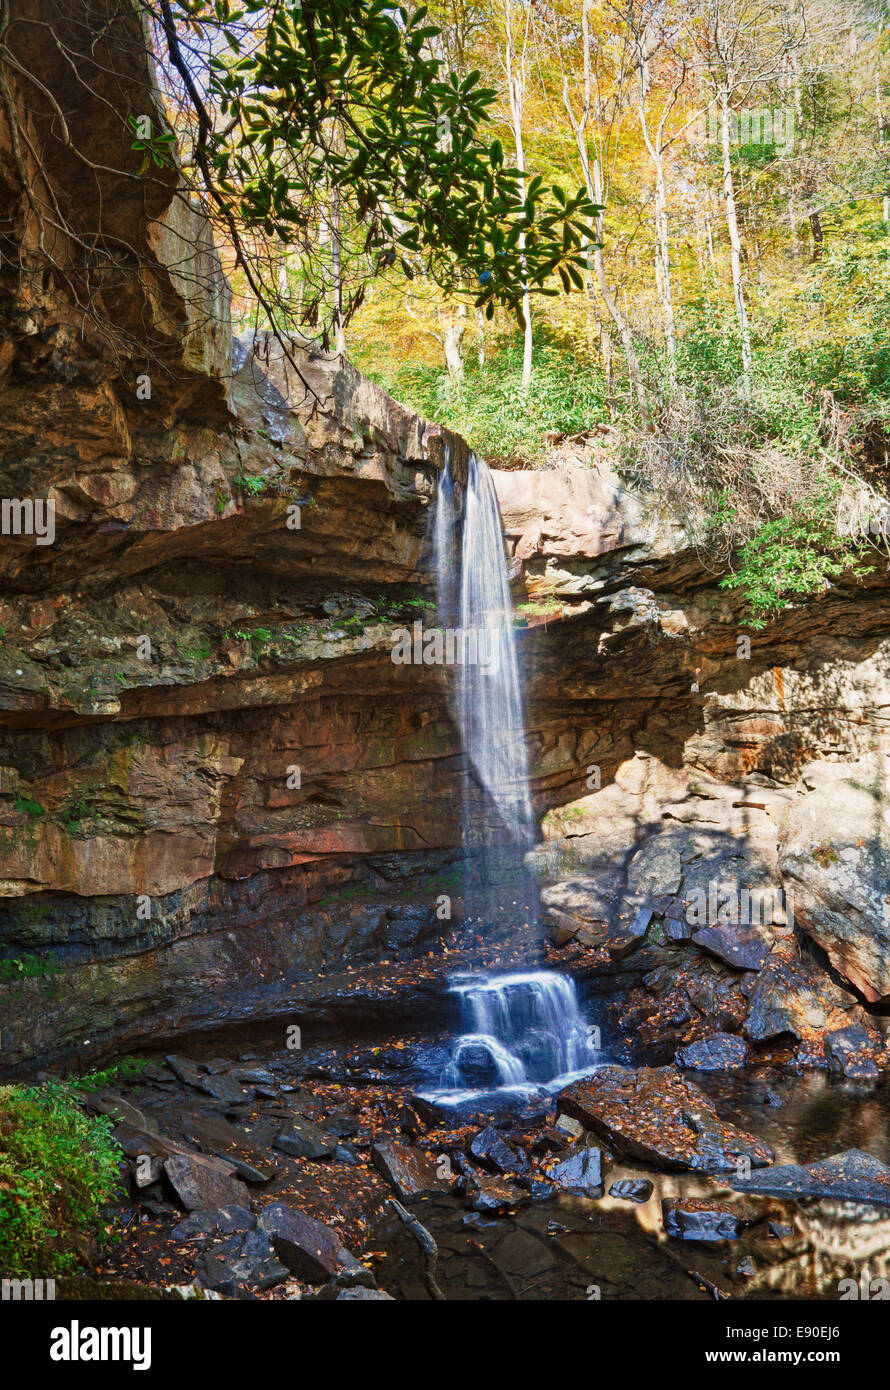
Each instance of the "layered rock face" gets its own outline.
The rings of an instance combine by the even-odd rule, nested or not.
[[[335,994],[344,968],[426,950],[447,928],[436,903],[459,890],[461,752],[449,712],[447,669],[393,663],[394,632],[433,612],[424,554],[430,507],[447,443],[459,475],[467,445],[402,408],[343,361],[308,342],[230,341],[227,288],[208,229],[168,166],[141,173],[126,116],[137,111],[165,123],[131,6],[106,0],[93,95],[40,37],[47,23],[74,49],[85,40],[84,23],[61,0],[13,1],[6,41],[19,66],[9,72],[11,109],[0,108],[0,498],[54,503],[52,544],[3,522],[0,606],[0,1022],[5,1069],[85,1054],[238,1019],[269,1017]],[[600,922],[584,893],[640,905],[677,898],[655,921],[685,920],[684,895],[733,880],[738,888],[793,887],[798,926],[826,951],[850,1010],[890,995],[886,906],[890,587],[839,585],[744,646],[737,598],[727,596],[659,502],[582,460],[547,472],[495,476],[515,576],[534,796],[546,837],[537,856],[544,880],[580,875],[581,924]],[[723,1028],[745,1017],[744,973],[710,953],[722,976]],[[788,925],[781,893],[764,949],[791,949],[770,930]],[[55,104],[71,112],[67,134],[97,167],[71,157]],[[103,250],[98,272],[83,263],[82,240],[92,234]]]

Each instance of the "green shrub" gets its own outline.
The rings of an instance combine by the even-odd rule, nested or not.
[[[76,1267],[85,1258],[90,1241],[102,1237],[101,1211],[116,1187],[121,1150],[109,1136],[114,1122],[106,1117],[90,1118],[79,1108],[74,1090],[65,1083],[53,1083],[37,1088],[14,1086],[0,1088],[0,1269],[5,1277],[35,1277],[59,1274]]]

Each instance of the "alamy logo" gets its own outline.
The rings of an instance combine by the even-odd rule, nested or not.
[[[0,1298],[4,1301],[49,1301],[55,1299],[55,1279],[49,1279],[45,1281],[41,1279],[33,1280],[29,1278],[17,1279],[3,1278],[0,1288]]]
[[[130,1361],[134,1371],[148,1370],[151,1365],[151,1328],[81,1327],[78,1321],[72,1320],[68,1327],[60,1326],[51,1331],[50,1358],[54,1361],[76,1362],[81,1361]]]
[[[0,532],[4,535],[34,535],[37,545],[51,545],[55,538],[55,501],[51,499],[37,498],[14,499],[4,498],[0,503]]]
[[[469,629],[437,628],[425,629],[418,619],[411,629],[399,628],[394,631],[391,657],[393,664],[432,665],[456,665],[478,666],[490,670],[497,670],[497,632],[491,628]]]

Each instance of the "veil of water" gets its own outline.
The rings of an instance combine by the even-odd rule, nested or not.
[[[461,656],[454,668],[456,710],[465,752],[483,788],[494,803],[516,842],[527,850],[534,839],[520,682],[509,583],[500,514],[492,477],[487,465],[471,453],[461,507],[457,505],[449,457],[441,480],[433,530],[434,563],[439,616],[444,626],[458,634],[456,648]]]
[[[439,619],[445,629],[459,634],[456,649],[470,658],[456,661],[453,674],[455,715],[469,766],[463,793],[464,842],[475,864],[482,892],[466,892],[468,915],[479,921],[510,906],[502,892],[495,904],[491,891],[493,880],[508,881],[513,907],[525,912],[536,899],[522,861],[534,838],[521,690],[506,553],[494,482],[486,464],[470,453],[466,486],[455,485],[448,454],[440,482],[432,536]],[[528,1093],[563,1085],[570,1076],[589,1069],[596,1062],[587,1027],[579,1011],[573,981],[553,972],[544,971],[463,978],[450,986],[460,996],[465,1032],[457,1039],[437,1097],[459,1102],[487,1091],[508,1089]],[[469,790],[472,775],[497,813],[498,827]]]

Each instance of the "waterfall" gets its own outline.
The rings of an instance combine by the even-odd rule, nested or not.
[[[487,926],[498,918],[513,926],[536,919],[537,884],[522,862],[534,839],[521,690],[506,553],[494,481],[484,462],[469,454],[466,487],[456,485],[447,448],[431,530],[439,620],[447,632],[461,634],[455,649],[474,653],[477,659],[456,662],[453,674],[453,707],[467,762],[462,795],[464,843],[478,876],[465,890],[468,917]],[[440,1086],[427,1094],[447,1104],[457,1104],[497,1089],[527,1094],[557,1087],[594,1066],[597,1058],[570,979],[552,971],[467,977],[452,981],[449,988],[460,997],[463,1032],[456,1040]],[[482,786],[482,806],[471,781]],[[491,805],[497,810],[494,824],[487,810]]]
[[[597,1057],[584,1019],[579,1010],[574,982],[556,972],[540,971],[454,980],[450,988],[460,996],[463,1025],[468,1029],[455,1041],[440,1089],[426,1093],[442,1102],[459,1103],[489,1091],[506,1089],[526,1094],[556,1089],[596,1065]]]
[[[433,526],[433,551],[439,618],[445,628],[457,634],[456,649],[465,656],[454,667],[454,702],[464,750],[479,782],[493,802],[516,845],[526,852],[533,843],[533,822],[512,605],[500,514],[492,476],[486,464],[471,453],[462,501],[459,506],[448,452],[440,484]]]

